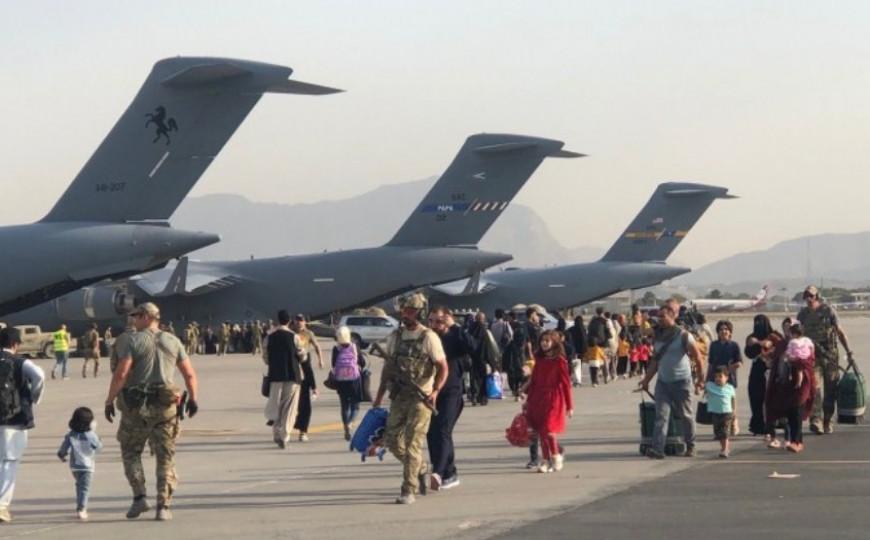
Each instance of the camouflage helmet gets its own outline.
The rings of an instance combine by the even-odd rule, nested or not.
[[[427,301],[424,295],[420,293],[416,293],[406,297],[402,299],[401,304],[401,309],[411,308],[412,309],[421,310],[425,309]]]

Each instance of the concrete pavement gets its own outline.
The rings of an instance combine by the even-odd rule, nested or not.
[[[201,413],[184,424],[178,452],[179,487],[173,508],[176,519],[170,523],[153,522],[153,513],[131,522],[123,518],[131,497],[120,462],[114,427],[101,420],[98,431],[107,446],[98,462],[89,509],[92,521],[84,525],[74,520],[74,487],[68,468],[54,457],[72,410],[79,405],[90,405],[99,415],[109,378],[50,381],[21,469],[13,507],[14,523],[0,528],[1,538],[152,538],[156,535],[193,538],[487,538],[532,524],[525,537],[551,522],[553,535],[562,530],[584,531],[564,516],[537,523],[570,510],[571,518],[598,504],[626,527],[641,527],[643,503],[623,506],[619,497],[672,480],[701,490],[718,467],[734,467],[736,478],[741,467],[765,469],[769,464],[736,463],[760,450],[764,460],[790,459],[783,453],[770,459],[757,440],[742,436],[735,442],[736,456],[725,465],[715,460],[716,445],[702,427],[699,459],[674,458],[656,462],[639,457],[636,381],[620,381],[594,389],[585,386],[575,392],[577,413],[560,441],[568,449],[565,471],[546,475],[526,472],[527,450],[508,447],[502,434],[519,408],[513,401],[492,402],[488,407],[466,407],[457,429],[457,458],[462,484],[456,489],[418,498],[418,504],[408,507],[393,505],[402,478],[399,465],[389,454],[384,462],[360,462],[358,456],[349,452],[338,425],[338,399],[326,389],[315,403],[311,443],[292,442],[284,452],[274,445],[262,414],[263,400],[259,395],[262,361],[249,355],[194,358],[202,382]],[[857,352],[870,351],[870,333],[864,318],[844,320]],[[809,439],[809,450],[798,460],[822,451],[852,434],[868,433],[866,428],[841,428],[834,436],[819,438],[826,446]],[[747,420],[744,368],[739,392],[743,425]],[[742,338],[748,331],[748,321],[740,320],[736,334]],[[835,474],[848,478],[852,469],[846,466]],[[610,527],[598,529],[600,538],[609,538]],[[146,471],[153,472],[153,460],[146,456]],[[745,492],[746,501],[755,501],[755,491]],[[768,495],[757,489],[759,502]],[[327,372],[317,371],[319,383]],[[373,358],[376,371],[382,361]]]

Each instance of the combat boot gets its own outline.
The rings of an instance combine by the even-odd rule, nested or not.
[[[126,515],[127,519],[133,519],[137,518],[144,512],[145,512],[151,509],[147,501],[147,498],[143,495],[134,499]]]
[[[158,521],[168,521],[172,520],[172,514],[170,508],[166,506],[159,506],[156,513],[155,519]]]
[[[396,504],[410,505],[415,503],[415,496],[410,493],[402,493],[395,501]]]

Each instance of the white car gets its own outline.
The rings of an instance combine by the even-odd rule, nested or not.
[[[399,322],[394,318],[387,316],[353,315],[345,315],[340,320],[338,326],[347,326],[350,330],[352,339],[362,348],[366,348],[369,344],[379,342],[384,340],[395,330],[399,327]]]

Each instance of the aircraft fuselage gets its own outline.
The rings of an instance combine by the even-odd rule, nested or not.
[[[34,306],[78,288],[108,278],[121,278],[163,266],[170,260],[220,240],[215,234],[177,230],[162,224],[117,224],[89,222],[50,222],[0,228],[0,250],[4,255],[4,263],[0,275],[0,316]]]
[[[686,268],[669,266],[663,263],[613,262],[595,262],[560,266],[551,268],[505,271],[486,276],[481,291],[475,294],[457,295],[446,294],[435,289],[430,291],[430,305],[446,305],[454,310],[469,311],[483,310],[489,315],[497,308],[508,309],[517,304],[540,304],[550,310],[561,310],[587,303],[621,291],[649,287],[690,271]]]

